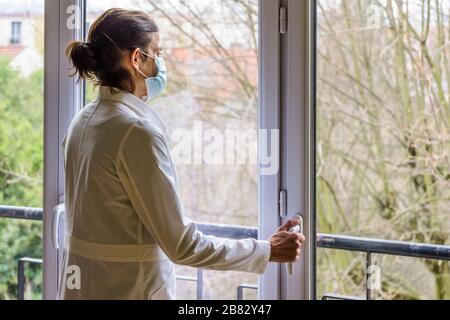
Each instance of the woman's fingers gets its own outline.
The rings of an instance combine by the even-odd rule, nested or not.
[[[294,262],[299,260],[301,255],[301,250],[302,246],[305,241],[305,237],[299,233],[295,233],[282,230],[273,235],[270,239],[271,249],[271,256],[270,261],[277,262]]]
[[[295,218],[290,219],[283,224],[278,230],[279,231],[287,231],[292,227],[299,225],[300,221],[301,220],[297,217],[293,217]]]

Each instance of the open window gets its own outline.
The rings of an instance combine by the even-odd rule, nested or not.
[[[186,214],[199,223],[200,229],[206,233],[233,238],[268,238],[280,224],[278,210],[278,184],[280,159],[279,140],[279,4],[275,1],[244,0],[240,1],[128,1],[58,1],[59,7],[46,8],[49,27],[47,31],[48,61],[58,61],[59,68],[47,67],[47,79],[48,147],[47,178],[52,183],[48,185],[44,219],[45,254],[44,259],[46,298],[56,298],[58,263],[58,241],[63,220],[63,165],[61,157],[60,142],[72,118],[83,105],[96,97],[96,89],[86,83],[77,84],[74,78],[68,78],[69,67],[63,52],[66,45],[74,39],[86,39],[88,27],[96,17],[109,8],[117,6],[146,11],[156,19],[161,31],[163,51],[170,74],[169,86],[162,96],[149,103],[168,123],[168,136],[178,173],[180,190]],[[262,277],[248,273],[207,271],[177,266],[178,298],[191,299],[251,299],[278,296],[280,266],[271,265]],[[260,154],[265,162],[260,166]],[[54,128],[50,123],[60,123]]]
[[[259,173],[258,160],[259,68],[258,51],[259,5],[257,0],[230,1],[226,0],[200,1],[148,1],[119,2],[122,7],[145,11],[155,19],[160,29],[162,51],[169,73],[168,86],[162,96],[150,102],[150,107],[160,114],[168,126],[167,135],[177,169],[180,195],[183,201],[184,213],[195,221],[200,222],[208,233],[221,233],[228,228],[230,237],[257,237],[258,221],[258,185]],[[177,266],[177,299],[235,299],[239,290],[243,298],[254,299],[258,297],[257,287],[258,275],[235,272],[221,272]],[[117,1],[102,1],[86,0],[84,24],[89,25],[104,11],[118,5]],[[90,102],[96,95],[95,89],[87,83],[85,100]]]
[[[310,172],[312,139],[311,54],[313,39],[310,35],[314,7],[310,1],[241,0],[237,1],[128,1],[57,0],[41,2],[42,24],[45,20],[45,38],[39,48],[45,48],[43,89],[44,103],[44,201],[34,209],[27,207],[1,210],[2,215],[42,220],[43,237],[42,241],[43,255],[24,260],[19,271],[19,282],[24,283],[23,266],[43,263],[43,298],[56,299],[64,213],[64,167],[61,142],[74,115],[96,95],[95,89],[68,76],[72,70],[63,52],[70,41],[85,39],[88,27],[98,14],[114,5],[148,11],[157,19],[162,31],[164,50],[169,67],[171,80],[168,90],[151,104],[172,129],[169,135],[180,178],[180,190],[187,214],[198,222],[203,232],[226,237],[267,239],[287,218],[299,213],[303,215],[308,243],[301,262],[294,264],[294,275],[288,275],[285,266],[271,263],[263,276],[233,272],[216,272],[179,268],[179,297],[190,299],[308,299],[314,297],[314,263],[315,233]],[[28,43],[27,24],[13,26],[8,41]]]

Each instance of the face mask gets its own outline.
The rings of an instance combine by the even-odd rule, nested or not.
[[[138,69],[136,70],[145,78],[147,93],[147,95],[143,97],[143,100],[147,101],[156,97],[163,91],[166,86],[167,82],[167,71],[163,57],[157,55],[155,59],[141,50],[141,53],[154,60],[156,64],[158,73],[155,77],[150,77],[146,76],[143,72]]]

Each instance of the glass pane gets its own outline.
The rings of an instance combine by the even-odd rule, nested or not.
[[[121,7],[143,10],[152,15],[159,26],[162,46],[169,73],[169,84],[163,95],[149,103],[163,118],[168,125],[168,137],[170,141],[179,179],[180,194],[182,198],[186,215],[198,222],[230,224],[256,228],[258,224],[258,196],[257,135],[258,123],[257,107],[258,91],[258,58],[257,54],[258,14],[258,0],[170,1],[120,1]],[[242,283],[257,284],[257,276],[252,274],[206,271],[204,275],[204,299],[235,299],[237,286]],[[118,4],[118,1],[91,1],[87,1],[87,19],[88,26],[105,10]],[[196,297],[191,285],[179,280],[178,285],[178,298],[192,299]],[[177,275],[196,276],[196,270],[178,267]],[[87,102],[96,96],[94,88],[88,85]],[[257,298],[255,290],[245,290],[245,298]]]
[[[430,1],[410,0],[358,1],[318,0],[317,100],[317,208],[318,232],[436,244],[450,244],[450,96],[449,0]],[[378,262],[381,273],[381,291],[377,292],[376,297],[397,299],[418,298],[450,299],[450,267],[448,262],[443,262],[409,259],[381,258]],[[357,289],[364,267],[355,275],[355,260],[346,253],[318,249],[318,298],[328,291],[365,296]]]
[[[0,168],[0,206],[25,206],[43,208],[43,90],[44,0],[21,1],[17,0],[0,0]],[[42,258],[42,238],[41,222],[35,222],[6,219],[0,217],[0,299],[17,299],[17,263],[21,257]],[[30,266],[26,265],[25,299],[38,299],[42,297],[42,271],[40,266]]]

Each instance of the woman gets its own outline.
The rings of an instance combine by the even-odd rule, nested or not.
[[[73,42],[68,47],[66,53],[80,78],[91,81],[100,88],[98,97],[75,116],[63,141],[65,165],[66,235],[59,294],[61,299],[176,299],[174,263],[213,270],[236,270],[263,274],[268,262],[292,262],[298,260],[304,236],[286,231],[299,221],[291,220],[267,241],[254,239],[232,240],[205,235],[198,231],[195,224],[183,214],[183,207],[177,192],[177,177],[166,136],[166,123],[145,101],[158,95],[166,85],[167,73],[161,51],[158,28],[153,19],[143,12],[118,9],[110,9],[103,14],[91,25],[88,42]]]

